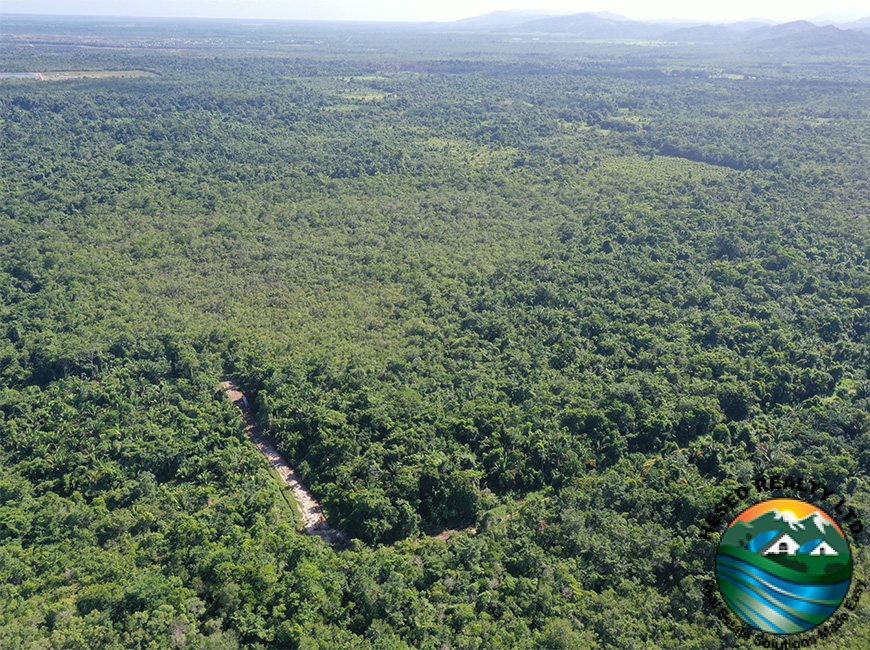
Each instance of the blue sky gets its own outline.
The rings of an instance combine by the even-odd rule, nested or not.
[[[781,21],[813,17],[836,12],[845,12],[840,17],[847,20],[870,15],[870,0],[732,0],[716,3],[700,3],[695,0],[553,0],[442,0],[436,2],[416,2],[412,0],[288,0],[1,0],[0,9],[5,13],[31,13],[148,16],[184,16],[295,19],[373,20],[451,20],[483,14],[497,9],[547,9],[567,13],[607,10],[634,18],[677,18],[708,20],[738,20],[753,17],[760,17]]]

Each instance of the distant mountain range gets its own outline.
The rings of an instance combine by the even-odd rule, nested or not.
[[[623,17],[586,12],[572,15],[536,19],[520,24],[511,30],[518,32],[567,33],[595,40],[628,39],[656,39],[659,35],[683,26],[685,23],[657,23],[631,20]]]
[[[807,21],[796,21],[782,24],[760,26],[747,30],[738,31],[729,25],[705,25],[679,29],[659,34],[656,40],[676,42],[715,43],[746,43],[762,45],[793,44],[791,45],[819,46],[849,44],[859,44],[870,45],[870,31],[866,32],[850,29],[843,29],[830,25],[821,27]]]
[[[870,30],[870,16],[852,22],[835,25],[833,25],[843,29]]]
[[[537,19],[559,16],[557,12],[552,12],[528,10],[506,10],[498,11],[483,15],[457,20],[448,25],[479,30],[497,30],[515,27]]]
[[[797,21],[781,24],[755,19],[726,24],[709,24],[687,21],[638,21],[607,12],[587,12],[570,15],[548,15],[544,12],[516,11],[501,11],[450,23],[450,27],[486,31],[501,31],[517,33],[569,34],[590,40],[645,40],[684,43],[712,43],[717,44],[744,43],[762,45],[792,44],[813,47],[862,44],[870,47],[870,16],[846,23],[833,24],[826,20],[821,26],[808,21]]]

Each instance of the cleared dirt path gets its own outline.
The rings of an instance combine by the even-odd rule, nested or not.
[[[303,522],[306,533],[320,537],[329,544],[341,544],[347,541],[346,535],[341,531],[329,527],[318,502],[278,451],[262,434],[247,399],[233,380],[221,384],[230,400],[240,409],[247,428],[248,435],[275,470],[277,470],[283,481],[290,486],[303,517]]]

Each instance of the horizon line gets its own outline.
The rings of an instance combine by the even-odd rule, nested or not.
[[[51,13],[43,12],[35,13],[5,12],[0,9],[0,16],[17,17],[53,18],[175,20],[246,21],[363,24],[419,25],[447,25],[488,16],[497,13],[521,12],[526,10],[498,10],[482,14],[451,20],[353,19],[326,18],[248,17],[244,16],[177,15],[156,15],[85,13]],[[571,13],[554,13],[533,18],[528,21],[573,16],[585,14],[598,15],[607,14],[635,22],[652,23],[684,22],[702,25],[724,25],[757,22],[769,22],[773,25],[781,25],[796,22],[808,22],[821,27],[809,17],[786,20],[777,20],[761,16],[755,16],[732,20],[705,20],[697,18],[676,17],[660,18],[634,18],[606,11],[583,11]],[[831,25],[848,24],[870,18],[870,10],[866,16],[842,21],[827,19],[820,21]],[[528,10],[531,14],[535,10]]]

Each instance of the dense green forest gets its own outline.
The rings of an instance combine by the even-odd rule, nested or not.
[[[762,473],[815,477],[841,494],[870,523],[870,111],[870,53],[845,49],[720,50],[712,46],[654,47],[342,25],[53,21],[3,17],[0,70],[72,74],[64,81],[0,79],[0,647],[14,649],[225,649],[744,648],[703,601],[717,541],[699,536],[704,518],[728,491]],[[252,399],[261,425],[322,501],[328,519],[353,539],[339,550],[305,534],[218,382],[232,376]],[[870,607],[864,599],[839,634],[818,648],[856,648],[870,645]],[[857,577],[868,577],[869,560],[864,535],[853,541]],[[131,76],[73,78],[95,71],[129,71]]]

